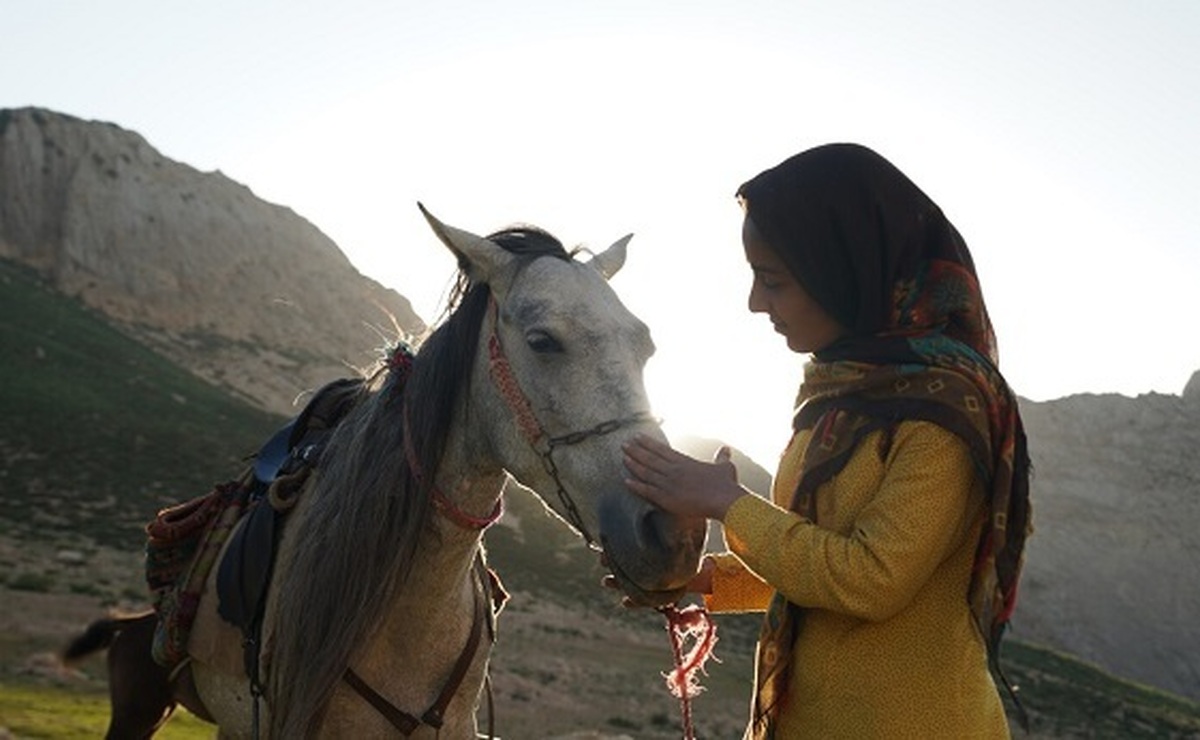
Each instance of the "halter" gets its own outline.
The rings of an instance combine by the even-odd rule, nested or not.
[[[470,531],[482,531],[498,521],[503,513],[503,497],[499,497],[491,513],[484,517],[477,517],[466,512],[449,498],[436,483],[432,480],[432,501],[434,509],[461,528]],[[402,408],[403,440],[405,454],[413,475],[419,482],[423,479],[424,473],[413,447],[409,421],[407,403]]]
[[[491,328],[488,344],[490,376],[498,392],[512,411],[522,435],[539,457],[545,470],[554,481],[557,495],[564,509],[564,518],[580,532],[590,546],[597,547],[597,541],[586,527],[578,508],[562,482],[553,454],[557,447],[576,445],[592,437],[607,435],[625,426],[653,417],[648,412],[638,412],[630,416],[602,422],[588,429],[551,437],[538,419],[527,396],[522,390],[505,355],[497,330],[499,309],[494,296],[489,295],[489,312],[491,316]]]

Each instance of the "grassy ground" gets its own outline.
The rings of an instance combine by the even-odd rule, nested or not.
[[[16,738],[44,738],[56,740],[92,740],[103,736],[109,720],[109,705],[107,693],[92,690],[84,692],[61,687],[0,683],[0,728],[6,728]],[[165,740],[209,740],[215,736],[214,726],[197,719],[181,708],[155,737]]]

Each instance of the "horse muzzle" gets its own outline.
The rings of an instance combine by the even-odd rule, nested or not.
[[[622,590],[631,600],[640,605],[656,607],[675,603],[684,595],[687,584],[696,573],[704,550],[707,526],[704,519],[684,519],[667,513],[643,500],[626,498],[618,504],[602,505],[600,509],[600,542],[608,565]]]

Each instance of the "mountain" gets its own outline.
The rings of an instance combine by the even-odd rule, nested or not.
[[[361,275],[316,227],[286,208],[266,203],[219,173],[203,173],[165,158],[134,132],[38,109],[0,111],[0,496],[0,598],[20,593],[126,604],[139,597],[139,527],[157,507],[199,494],[222,476],[232,475],[267,433],[295,411],[294,396],[370,361],[382,334],[419,333],[424,326],[404,298]],[[1134,700],[1128,685],[1032,646],[1048,646],[1112,673],[1200,699],[1197,582],[1200,479],[1200,372],[1180,396],[1078,396],[1038,403],[1021,399],[1034,463],[1035,533],[1029,545],[1024,586],[1012,634],[1022,647],[1012,655],[1041,717],[1073,717],[1051,736],[1096,736],[1092,729],[1122,716],[1143,729],[1161,720],[1176,730],[1102,736],[1196,736],[1200,709],[1152,693]],[[488,535],[490,551],[513,591],[536,599],[514,599],[503,621],[506,636],[497,647],[499,706],[537,721],[537,707],[579,712],[578,693],[588,691],[596,706],[622,706],[618,716],[598,721],[637,737],[671,737],[676,707],[662,693],[656,667],[635,696],[608,694],[628,689],[630,670],[664,659],[661,623],[637,629],[595,585],[601,574],[597,560],[528,496],[513,491],[505,520]],[[731,736],[744,707],[755,621],[723,618],[722,661],[698,715],[711,718],[709,736]],[[771,474],[735,453],[742,482],[766,494]],[[699,457],[710,457],[720,442],[688,438],[680,445]],[[10,650],[24,649],[22,632],[9,639],[0,628],[0,666]],[[111,562],[118,575],[94,576]],[[622,723],[637,715],[641,730]],[[552,644],[552,663],[539,651]]]
[[[1200,372],[1196,373],[1183,396],[1150,394],[1133,398],[1116,395],[1081,394],[1046,402],[1021,401],[1034,469],[1032,488],[1035,533],[1027,545],[1025,575],[1011,634],[1076,654],[1115,673],[1200,700],[1200,495]]]
[[[399,331],[419,335],[424,325],[405,298],[360,274],[327,236],[290,209],[258,199],[249,189],[218,172],[204,173],[163,156],[139,135],[109,123],[89,122],[42,109],[0,110],[0,255],[30,266],[62,292],[99,311],[167,357],[267,410],[290,414],[297,395],[347,371],[347,366],[366,366],[374,359],[371,350]]]
[[[1050,646],[1093,662],[1107,671],[1200,700],[1200,484],[1200,371],[1195,372],[1181,395],[1148,394],[1135,398],[1114,395],[1081,394],[1045,402],[1019,401],[1027,432],[1034,471],[1031,486],[1036,530],[1028,545],[1021,595],[1011,634],[1016,638]],[[744,485],[761,494],[769,493],[770,473],[735,451],[734,459]],[[721,442],[687,437],[679,442],[680,448],[701,459],[709,459]],[[719,527],[710,531],[710,543],[720,543]]]

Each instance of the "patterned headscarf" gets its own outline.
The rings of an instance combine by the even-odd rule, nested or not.
[[[846,337],[816,353],[806,369],[794,419],[795,430],[813,429],[791,509],[815,522],[815,490],[839,472],[866,435],[881,428],[888,435],[901,420],[926,420],[944,427],[966,441],[986,493],[989,516],[979,541],[967,601],[985,640],[992,669],[1012,692],[997,663],[999,644],[1014,607],[1025,541],[1031,530],[1028,453],[1017,401],[999,371],[996,343],[968,247],[941,211],[910,179],[880,155],[857,144],[831,144],[807,150],[756,176],[737,191],[748,216],[803,288],[848,331]],[[748,737],[770,739],[787,684],[792,647],[804,610],[776,594],[765,618],[757,658],[754,714]]]

